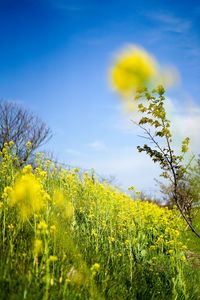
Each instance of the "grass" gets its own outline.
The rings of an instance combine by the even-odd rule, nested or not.
[[[127,195],[112,187],[108,184],[99,182],[95,176],[90,177],[87,173],[81,174],[78,169],[70,170],[64,170],[56,167],[42,155],[38,155],[34,171],[29,164],[22,169],[18,167],[14,149],[7,145],[1,154],[0,179],[0,189],[1,193],[0,210],[1,227],[0,232],[0,291],[1,299],[65,299],[69,300],[80,299],[168,299],[200,299],[199,287],[200,283],[199,269],[195,267],[188,255],[189,251],[196,253],[192,245],[195,237],[185,234],[185,226],[177,211],[159,207],[155,204],[144,202],[139,199],[133,200]]]

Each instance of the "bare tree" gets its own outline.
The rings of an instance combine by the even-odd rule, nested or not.
[[[16,103],[12,102],[1,101],[0,104],[0,152],[6,143],[13,141],[17,156],[19,160],[20,165],[27,161],[36,149],[46,143],[52,136],[50,128],[42,121],[36,116]]]

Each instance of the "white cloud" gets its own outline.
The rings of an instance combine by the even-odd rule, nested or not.
[[[181,143],[182,139],[187,136],[189,137],[191,142],[190,141],[191,150],[195,152],[199,151],[200,145],[200,107],[199,107],[194,103],[190,100],[190,102],[180,103],[176,103],[172,101],[172,100],[168,98],[167,101],[167,106],[166,108],[169,115],[170,121],[171,119],[172,128],[174,136],[174,140],[176,144]]]
[[[184,33],[189,30],[192,26],[192,22],[190,20],[176,17],[176,16],[165,13],[156,14],[151,12],[152,13],[147,16],[150,17],[150,18],[160,22],[163,27],[163,29],[174,32],[179,33]]]
[[[104,142],[99,140],[96,140],[88,144],[88,147],[93,150],[98,151],[105,151],[107,148]]]

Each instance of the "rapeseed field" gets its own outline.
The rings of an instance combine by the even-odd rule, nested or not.
[[[170,210],[139,199],[134,200],[128,195],[104,182],[100,182],[94,174],[82,173],[76,168],[72,170],[66,170],[47,160],[43,154],[37,154],[36,162],[32,165],[19,166],[13,142],[6,145],[0,154],[0,217],[1,221],[0,234],[0,299],[71,299],[181,299],[200,299],[198,291],[199,270],[194,271],[187,258],[187,248],[182,241],[182,236],[185,230],[185,225],[176,209]]]

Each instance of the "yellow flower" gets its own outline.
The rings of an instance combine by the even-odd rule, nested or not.
[[[26,148],[30,150],[32,147],[32,142],[30,141],[29,140],[26,144]]]
[[[56,230],[56,226],[54,225],[53,224],[50,228],[50,232],[53,234],[54,234]]]
[[[8,186],[6,187],[5,187],[2,195],[2,199],[7,199],[11,193],[12,192],[12,188]]]
[[[117,59],[115,64],[111,72],[111,78],[113,87],[120,93],[123,95],[127,95],[129,96],[133,94],[138,88],[146,86],[154,82],[158,75],[158,67],[156,62],[154,58],[147,52],[143,48],[134,46],[130,46],[122,52]]]
[[[107,239],[111,242],[115,242],[115,238],[111,236]]]
[[[27,165],[23,168],[22,172],[24,173],[22,174],[28,174],[32,173],[32,167],[29,163],[29,165]]]
[[[130,242],[127,238],[125,241],[125,245],[129,245]]]
[[[8,227],[9,230],[13,230],[14,229],[14,225],[13,224],[9,224]]]
[[[74,213],[74,208],[71,202],[67,201],[65,205],[64,216],[66,219],[69,219],[73,217]]]
[[[100,264],[98,263],[94,263],[91,268],[91,271],[95,272],[93,271],[98,272],[99,272],[100,268]]]
[[[41,220],[43,221],[39,221],[41,222],[37,225],[38,230],[45,231],[46,230],[48,226],[45,222],[46,221]]]
[[[186,245],[184,245],[180,248],[184,251],[188,249]]]
[[[35,256],[39,256],[37,255],[40,254],[42,251],[43,245],[42,240],[36,239],[34,242],[34,247],[33,251]]]
[[[14,146],[14,142],[12,141],[13,140],[9,141],[9,146],[12,147]]]
[[[62,192],[58,189],[57,188],[54,192],[53,198],[55,205],[59,207],[63,207],[64,203],[64,196]]]
[[[22,176],[16,181],[14,186],[9,196],[9,204],[12,208],[12,206],[16,206],[23,221],[33,214],[38,212],[43,208],[45,204],[44,193],[43,189],[41,185],[38,181],[33,174],[32,174],[27,173]]]
[[[55,262],[59,259],[58,258],[57,256],[53,256],[53,255],[49,257],[49,261],[51,262]]]
[[[53,199],[54,203],[58,208],[62,209],[63,216],[67,219],[70,219],[74,214],[74,208],[71,202],[64,196],[63,192],[58,189],[57,188],[54,192]]]

